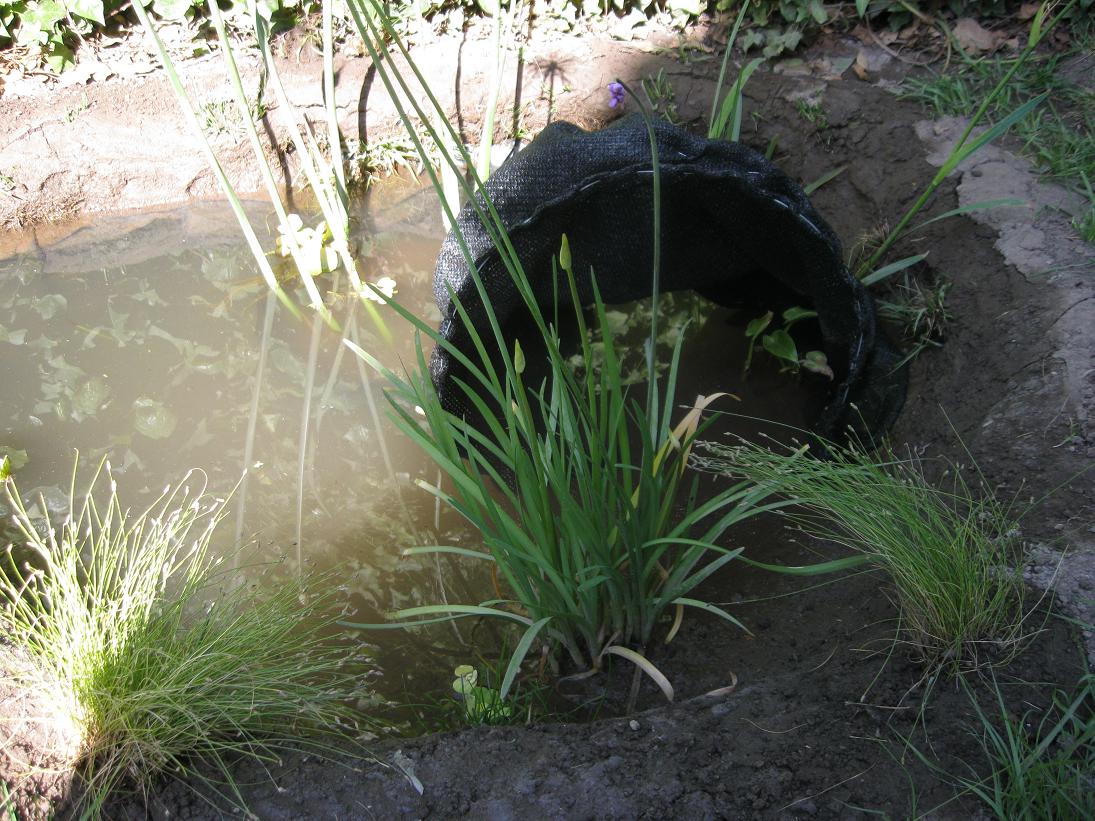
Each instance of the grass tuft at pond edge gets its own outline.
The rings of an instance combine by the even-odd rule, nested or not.
[[[212,532],[224,515],[224,502],[205,496],[204,476],[194,470],[137,516],[121,505],[108,463],[98,469],[82,499],[77,498],[74,468],[68,513],[60,528],[32,518],[10,478],[4,488],[25,544],[9,547],[0,560],[0,623],[27,658],[11,672],[17,684],[43,694],[49,722],[65,729],[71,741],[70,763],[79,781],[77,800],[87,817],[99,817],[112,794],[133,789],[145,797],[162,776],[197,780],[229,802],[237,800],[229,767],[239,756],[275,762],[281,750],[296,745],[323,752],[319,734],[349,736],[356,718],[344,701],[361,686],[345,652],[322,637],[330,594],[315,590],[324,579],[258,591],[237,584],[208,552]],[[93,493],[105,473],[110,494],[102,505]]]
[[[911,647],[930,673],[940,669],[953,674],[1008,662],[1029,639],[1031,609],[1024,606],[1019,534],[1014,511],[989,493],[975,491],[956,468],[948,469],[949,489],[935,488],[925,480],[920,462],[900,459],[891,454],[871,455],[856,447],[843,448],[825,442],[831,459],[815,458],[806,448],[775,450],[756,444],[724,445],[702,442],[696,446],[710,455],[694,457],[700,468],[757,481],[777,493],[794,499],[798,505],[780,512],[808,534],[840,544],[864,556],[890,577],[901,616],[898,640]]]

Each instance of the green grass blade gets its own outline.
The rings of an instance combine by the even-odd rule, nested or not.
[[[895,274],[912,266],[922,261],[927,258],[928,252],[908,257],[889,264],[868,275],[861,280],[864,286],[870,286],[883,281]]]
[[[504,700],[507,696],[515,678],[533,642],[541,630],[551,621],[551,617],[545,617],[530,625],[522,636],[509,660],[499,692],[500,698]]]

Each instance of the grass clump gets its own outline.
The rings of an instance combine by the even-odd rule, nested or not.
[[[628,395],[604,306],[597,300],[596,313],[603,340],[600,368],[571,369],[552,328],[546,330],[549,375],[537,387],[524,384],[522,352],[506,353],[506,372],[495,376],[503,387],[462,385],[466,400],[480,411],[482,430],[443,409],[422,360],[418,371],[405,379],[389,372],[398,425],[438,463],[450,483],[446,489],[422,485],[474,525],[482,534],[485,551],[443,546],[410,549],[409,553],[448,552],[492,562],[500,581],[497,598],[474,605],[435,605],[405,609],[391,615],[408,625],[463,616],[498,616],[525,627],[497,693],[504,701],[525,655],[539,637],[551,651],[563,650],[581,672],[600,670],[607,656],[623,657],[648,674],[671,700],[673,687],[644,655],[662,615],[674,611],[678,624],[684,607],[697,607],[739,624],[716,606],[688,597],[698,584],[741,554],[714,543],[730,525],[762,510],[769,491],[750,482],[738,482],[702,504],[685,482],[684,467],[707,398],[700,398],[675,428],[669,423],[676,403],[674,379],[681,352],[678,343],[660,402],[646,404]],[[593,361],[591,345],[581,310],[576,313],[584,362]],[[577,305],[574,281],[564,243],[563,266]],[[409,409],[417,406],[425,416],[424,425]]]
[[[826,443],[831,459],[814,458],[806,449],[775,451],[753,444],[729,446],[702,443],[709,455],[696,459],[702,467],[759,482],[797,503],[783,513],[810,535],[834,541],[863,555],[890,577],[901,614],[899,639],[914,649],[929,670],[957,673],[1006,662],[1015,656],[1027,636],[1021,570],[1016,568],[1020,534],[1009,506],[1001,504],[990,494],[979,495],[956,470],[949,471],[950,488],[943,490],[928,484],[919,461],[898,459],[891,454],[878,461],[857,448],[842,448]]]
[[[356,689],[343,652],[320,638],[327,599],[294,582],[262,592],[228,587],[229,578],[209,552],[210,537],[224,514],[223,501],[208,498],[195,471],[137,516],[122,506],[108,464],[97,471],[85,496],[78,500],[73,475],[69,512],[59,528],[32,519],[11,479],[4,486],[24,545],[8,547],[0,565],[0,623],[27,659],[13,674],[20,684],[43,694],[49,714],[41,719],[66,727],[73,742],[69,761],[81,784],[85,811],[97,818],[110,795],[118,789],[135,789],[145,797],[160,776],[196,777],[232,801],[230,766],[237,756],[276,761],[278,750],[348,724],[352,715],[342,701]],[[110,490],[104,504],[92,494],[105,471]]]

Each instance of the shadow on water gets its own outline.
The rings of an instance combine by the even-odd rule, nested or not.
[[[328,302],[343,331],[292,319],[268,294],[225,206],[203,204],[176,210],[101,220],[77,227],[50,243],[32,240],[0,254],[0,412],[5,421],[0,446],[28,454],[17,475],[28,507],[63,517],[74,449],[79,452],[84,477],[105,457],[111,461],[123,501],[138,510],[193,466],[205,470],[216,493],[226,494],[241,480],[217,547],[240,561],[253,584],[263,576],[336,568],[348,613],[360,621],[380,620],[385,610],[439,601],[474,602],[489,596],[489,582],[472,567],[448,557],[400,558],[400,548],[423,543],[474,544],[475,534],[413,483],[438,481],[437,471],[388,423],[382,383],[341,343],[344,336],[375,352],[397,371],[414,364],[414,339],[389,312],[394,345],[382,343],[369,318],[331,282]],[[811,384],[780,374],[759,357],[747,381],[741,378],[746,316],[735,317],[692,294],[665,297],[659,357],[667,361],[675,336],[687,327],[678,398],[684,404],[699,394],[728,390],[742,399],[722,408],[798,426],[807,426],[821,400]],[[404,305],[435,321],[440,319],[432,297],[432,270],[443,231],[435,199],[410,182],[396,181],[373,191],[356,220],[369,228],[360,242],[363,278],[393,277]],[[391,691],[444,677],[494,630],[464,624],[420,633],[385,632],[379,656]],[[626,346],[625,371],[640,391],[649,301],[611,308],[608,319]],[[755,426],[720,419],[708,436],[756,431]],[[535,340],[522,339],[530,364],[535,362]],[[268,217],[263,203],[251,204],[260,224]]]

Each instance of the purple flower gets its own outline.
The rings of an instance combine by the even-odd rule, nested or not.
[[[609,105],[611,109],[624,104],[625,94],[624,86],[618,82],[612,82],[607,86],[610,93]]]

